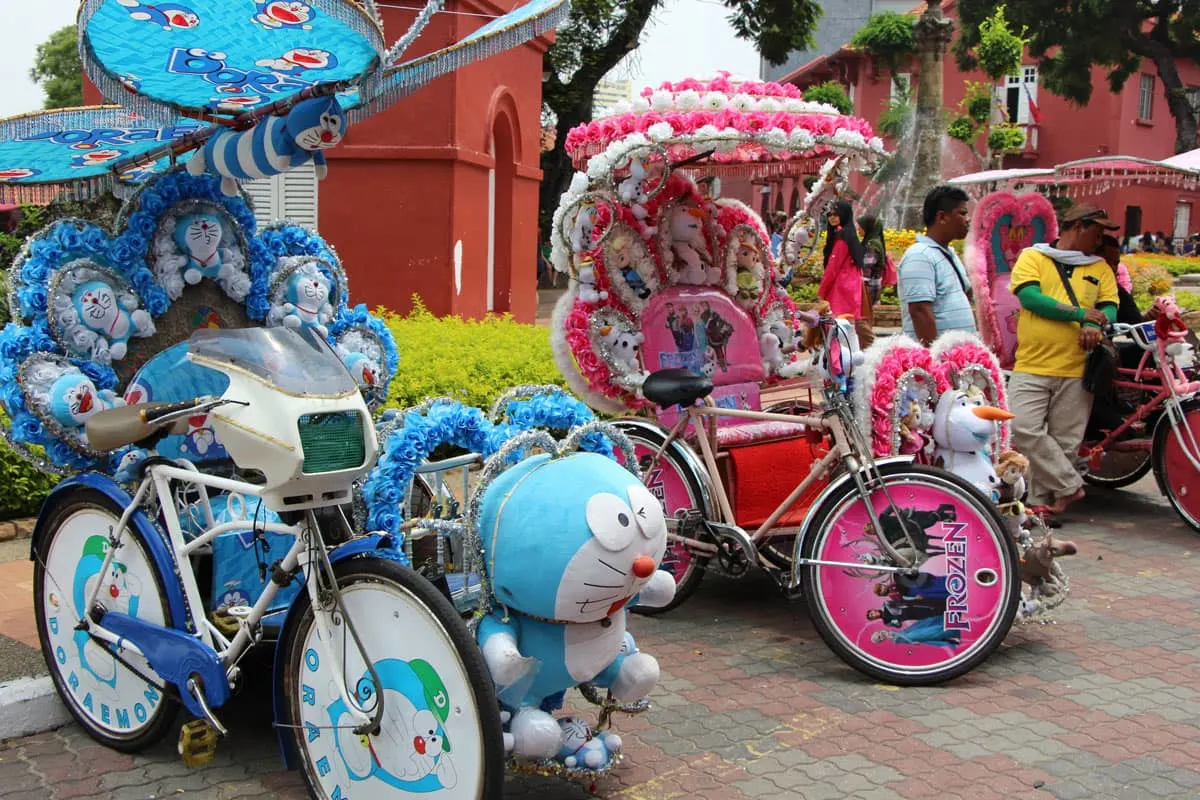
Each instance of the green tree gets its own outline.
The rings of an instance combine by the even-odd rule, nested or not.
[[[1008,14],[1014,24],[1028,27],[1030,54],[1039,60],[1039,73],[1048,91],[1081,105],[1088,103],[1093,91],[1092,70],[1095,66],[1107,70],[1109,89],[1118,93],[1145,60],[1153,64],[1165,91],[1168,107],[1176,125],[1176,152],[1185,152],[1197,146],[1197,119],[1177,66],[1177,59],[1200,60],[1200,41],[1195,34],[1200,25],[1200,0],[1006,0]],[[994,0],[959,0],[957,7],[962,23],[962,34],[954,50],[961,66],[972,68],[978,57],[973,53],[981,38],[980,24],[1001,4]]]
[[[1025,132],[1006,117],[1008,113],[994,102],[995,83],[1020,70],[1027,41],[1025,28],[1019,33],[1014,32],[1008,23],[1005,5],[999,5],[992,14],[978,25],[978,40],[967,56],[990,79],[988,83],[969,82],[957,115],[948,123],[947,134],[971,147],[985,169],[1002,166],[1004,154],[1019,151],[1025,144]],[[997,113],[1001,118],[1000,122],[993,121]]]
[[[44,108],[52,109],[79,106],[83,104],[82,65],[76,40],[76,25],[71,25],[54,32],[48,39],[37,47],[34,64],[29,74],[33,81],[42,86],[45,96]]]
[[[912,14],[903,14],[892,12],[881,12],[871,15],[864,27],[857,32],[851,41],[851,45],[869,54],[876,63],[886,66],[893,77],[903,71],[905,66],[909,66],[917,51],[916,47],[915,28],[916,16]]]
[[[664,4],[664,0],[574,0],[569,18],[556,32],[555,42],[547,51],[544,58],[543,100],[546,112],[543,121],[556,129],[556,147],[541,154],[543,177],[540,192],[540,211],[543,223],[547,223],[570,181],[573,169],[564,147],[566,135],[574,127],[591,119],[593,115],[593,98],[596,86],[623,58],[638,47],[642,33],[656,11]],[[782,63],[791,51],[804,50],[812,46],[812,35],[822,11],[818,0],[721,0],[731,13],[728,19],[735,35],[753,42],[761,55],[772,64]]]
[[[834,107],[843,115],[851,114],[853,110],[853,104],[843,85],[835,81],[830,81],[810,87],[803,92],[805,101],[825,103]]]

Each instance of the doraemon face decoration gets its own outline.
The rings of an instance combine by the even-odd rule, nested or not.
[[[288,28],[295,29],[312,30],[311,20],[315,15],[315,11],[306,3],[295,0],[254,0],[258,10],[253,20],[264,27],[276,29]]]
[[[217,277],[222,266],[221,243],[224,233],[221,219],[214,214],[204,213],[196,213],[182,215],[176,222],[174,240],[180,251],[188,260],[184,275],[193,277],[187,273],[197,273],[201,276],[211,278]],[[194,284],[199,278],[187,281]]]
[[[102,335],[111,341],[126,341],[133,332],[132,316],[121,306],[115,293],[109,285],[100,281],[88,281],[77,288],[73,296],[76,310],[84,325]]]
[[[49,392],[49,405],[51,416],[65,428],[81,428],[92,415],[101,410],[111,407],[112,403],[103,397],[93,382],[80,372],[70,371],[58,378],[51,386]]]
[[[336,98],[318,98],[300,103],[287,115],[287,130],[299,148],[309,151],[318,151],[332,148],[339,144],[344,137],[347,125],[345,114]]]
[[[499,476],[489,487],[481,505],[479,528],[498,603],[525,614],[570,623],[597,622],[622,611],[650,580],[665,553],[667,532],[661,504],[634,476],[610,458],[592,453],[576,453],[553,459],[545,455],[528,458]]]
[[[379,365],[371,358],[361,353],[348,353],[343,358],[343,362],[361,389],[366,390],[372,390],[379,386],[381,377]]]

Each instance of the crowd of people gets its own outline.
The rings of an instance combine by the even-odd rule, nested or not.
[[[1120,412],[1107,397],[1094,398],[1084,380],[1089,355],[1101,342],[1107,325],[1114,322],[1138,323],[1145,318],[1133,299],[1129,277],[1119,259],[1132,240],[1121,241],[1115,234],[1119,227],[1102,208],[1080,203],[1062,215],[1058,240],[1024,249],[1013,266],[1010,287],[1021,305],[1017,325],[1017,350],[1007,393],[1013,415],[1013,446],[1030,460],[1027,507],[1054,527],[1060,515],[1085,496],[1079,454],[1089,422],[1105,431],[1120,425]],[[969,196],[962,189],[939,185],[923,201],[924,230],[894,268],[887,256],[882,224],[874,217],[862,217],[856,227],[849,203],[837,202],[827,210],[824,273],[817,293],[835,315],[854,316],[863,348],[873,340],[871,309],[881,287],[896,283],[904,333],[927,346],[947,331],[977,332],[969,274],[950,243],[966,237],[970,216]],[[1153,247],[1154,237],[1143,237]]]

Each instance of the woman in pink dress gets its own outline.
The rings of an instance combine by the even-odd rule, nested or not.
[[[827,214],[827,228],[824,252],[824,273],[818,289],[818,297],[829,303],[833,316],[854,318],[861,348],[867,348],[873,339],[870,299],[864,290],[863,264],[864,260],[864,249],[857,232],[850,203],[838,200]]]

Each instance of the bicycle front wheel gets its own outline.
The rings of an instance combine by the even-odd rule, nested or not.
[[[283,685],[286,719],[307,785],[314,798],[372,800],[437,795],[472,800],[499,798],[503,790],[504,758],[499,707],[489,673],[474,640],[448,601],[429,583],[409,569],[381,558],[359,558],[338,564],[334,568],[347,616],[333,615],[332,659],[322,643],[307,593],[293,612],[281,644],[288,660]],[[384,714],[377,729],[360,735],[353,730],[358,724],[339,688],[339,675],[344,676],[349,699],[369,714],[382,697]],[[375,682],[346,625],[352,623],[379,679]]]
[[[878,516],[883,530],[877,533],[854,483],[848,483],[822,503],[806,533],[801,556],[806,560],[833,562],[829,565],[806,563],[803,567],[807,601],[815,627],[828,645],[851,666],[874,678],[902,686],[932,685],[959,677],[979,665],[1000,645],[1014,621],[1020,598],[1017,551],[997,511],[985,497],[962,479],[941,470],[910,464],[880,465],[882,483],[871,491],[868,501]],[[906,528],[918,550],[916,575],[886,571],[893,564],[877,541],[880,534],[896,545]]]
[[[1200,531],[1200,472],[1194,463],[1200,460],[1200,403],[1190,402],[1182,407],[1183,420],[1178,430],[1167,413],[1163,415],[1156,426],[1153,443],[1153,464],[1160,489],[1178,514],[1193,530]]]

